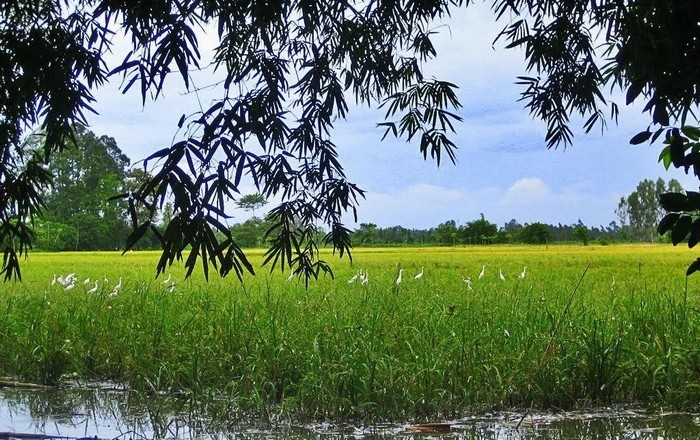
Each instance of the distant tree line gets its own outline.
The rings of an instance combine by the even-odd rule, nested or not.
[[[606,227],[602,226],[589,228],[580,222],[570,225],[551,225],[538,222],[521,224],[514,219],[499,227],[482,216],[482,217],[459,226],[453,219],[428,229],[409,229],[399,226],[381,228],[371,223],[363,223],[353,234],[353,244],[363,246],[424,245],[451,246],[456,245],[517,244],[546,244],[558,242],[580,242],[587,245],[592,239],[603,244],[619,240],[619,228],[614,221]]]
[[[373,223],[362,223],[352,232],[352,243],[356,246],[443,246],[466,245],[580,243],[584,245],[591,243],[606,245],[610,243],[635,241],[627,228],[623,228],[614,221],[607,225],[589,227],[580,222],[568,225],[559,223],[555,225],[538,222],[521,224],[515,218],[500,227],[482,217],[459,226],[455,220],[450,220],[428,229],[408,228],[402,226],[380,227]],[[271,224],[264,218],[255,217],[233,226],[232,233],[243,247],[259,247],[265,245],[265,233]]]

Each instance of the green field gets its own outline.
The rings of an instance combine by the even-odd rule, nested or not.
[[[0,376],[53,384],[64,378],[114,381],[144,392],[181,392],[194,399],[224,399],[233,413],[263,414],[272,409],[301,419],[396,419],[444,417],[476,409],[517,407],[564,408],[620,402],[695,409],[700,397],[700,275],[686,279],[684,270],[696,254],[684,248],[641,246],[589,246],[356,249],[353,260],[332,260],[337,279],[324,278],[304,290],[303,283],[263,269],[254,277],[203,280],[200,273],[185,281],[181,264],[155,281],[156,253],[88,253],[32,254],[23,267],[25,282],[0,284]],[[72,291],[51,283],[52,276],[75,272],[79,279]],[[94,284],[82,284],[85,278],[110,280],[93,294],[86,293]],[[368,273],[368,284],[346,282],[360,269]],[[172,292],[161,282],[170,272],[176,284]],[[121,276],[123,288],[115,295],[109,295]],[[394,284],[400,267],[404,269],[402,284]],[[517,279],[525,265],[528,269],[525,279]],[[424,277],[416,281],[414,277],[424,267]],[[251,257],[259,264],[261,251]],[[472,280],[472,291],[462,279]],[[485,277],[477,278],[484,264]],[[507,279],[499,280],[499,268]]]

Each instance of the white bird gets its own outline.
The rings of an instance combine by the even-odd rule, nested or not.
[[[415,275],[414,279],[421,279],[423,277],[424,271],[424,267],[422,267],[421,270],[421,272],[416,275]]]
[[[350,284],[354,283],[357,279],[360,273],[358,272],[347,281],[348,284]]]
[[[87,278],[83,281],[83,284],[90,284],[91,281],[89,277]]]
[[[65,287],[70,282],[67,282],[65,278],[61,275],[60,274],[57,278],[57,282],[63,286]]]
[[[104,275],[103,280],[104,284],[107,284],[109,281],[106,275],[105,277]]]
[[[291,282],[293,280],[294,274],[292,271],[289,276],[286,280],[287,282]]]
[[[615,285],[615,278],[613,275],[612,280],[612,282],[610,288],[613,289]]]
[[[96,280],[95,279],[94,284],[95,284],[93,288],[90,289],[86,292],[89,294],[93,294],[97,292],[98,288],[98,281]]]
[[[518,278],[521,280],[525,279],[526,275],[526,271],[527,267],[526,265],[523,270],[519,276]]]
[[[68,284],[65,288],[64,290],[68,291],[74,289],[72,288],[76,288],[75,287],[74,281],[73,283]]]
[[[69,273],[65,278],[65,279],[67,282],[76,281],[77,279],[76,274],[74,273]]]
[[[472,282],[470,278],[468,277],[462,277],[462,281],[466,284],[469,290],[473,290],[472,286]]]
[[[501,281],[505,281],[505,276],[503,274],[501,269],[499,267],[499,278]]]
[[[122,287],[122,277],[119,278],[119,283],[114,287],[110,294],[110,296],[116,296],[120,291]]]
[[[162,284],[166,284],[170,283],[171,279],[171,274],[169,274],[167,278],[162,282]]]
[[[53,278],[51,282],[51,285],[55,285],[57,282],[57,275],[55,274],[54,273]]]
[[[167,289],[169,293],[172,293],[174,291],[176,284],[173,282]]]
[[[403,269],[400,269],[399,274],[395,282],[396,286],[397,285],[401,284],[402,280],[402,273]]]
[[[360,275],[362,285],[366,285],[367,284],[369,280],[368,276],[368,272],[366,271]]]
[[[482,269],[479,275],[478,276],[479,279],[482,279],[485,275],[485,264],[484,266],[483,264]]]

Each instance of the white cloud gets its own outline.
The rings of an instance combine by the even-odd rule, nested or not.
[[[552,192],[548,186],[540,179],[536,177],[526,177],[518,180],[508,188],[500,202],[506,205],[525,205],[540,204],[548,199],[552,196]]]

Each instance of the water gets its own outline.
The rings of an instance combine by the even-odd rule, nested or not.
[[[630,407],[600,408],[592,410],[567,412],[503,412],[478,414],[454,420],[440,421],[438,425],[425,427],[405,423],[362,426],[325,423],[301,424],[280,420],[231,419],[228,415],[233,414],[224,402],[197,403],[168,396],[144,397],[106,385],[55,390],[0,389],[0,439],[13,438],[9,433],[52,435],[71,438],[96,437],[100,439],[228,439],[458,439],[511,440],[530,439],[553,440],[576,439],[633,439],[637,440],[692,439],[700,438],[700,415],[674,412],[652,412]]]

